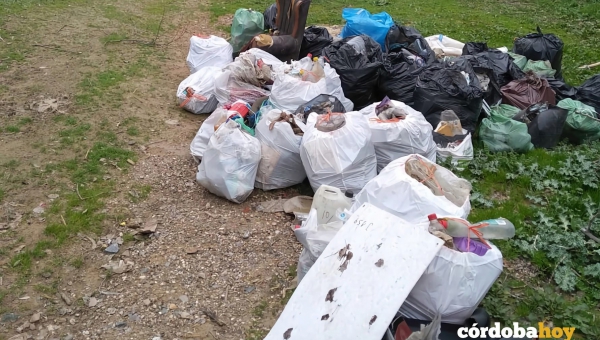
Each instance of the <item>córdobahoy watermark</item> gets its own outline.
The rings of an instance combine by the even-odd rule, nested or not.
[[[491,327],[476,327],[477,323],[472,327],[462,327],[458,329],[457,334],[459,338],[477,338],[486,339],[484,338],[495,339],[509,338],[522,339],[560,339],[571,340],[572,337],[575,331],[575,327],[551,327],[545,326],[543,322],[539,322],[537,327],[521,327],[518,322],[514,322],[512,327],[509,326],[501,327],[501,323],[497,322]]]

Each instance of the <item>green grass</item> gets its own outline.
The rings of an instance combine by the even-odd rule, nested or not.
[[[12,133],[16,133],[20,132],[20,128],[17,126],[7,126],[6,128],[6,132]]]

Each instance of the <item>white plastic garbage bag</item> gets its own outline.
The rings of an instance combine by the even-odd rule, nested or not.
[[[425,39],[430,47],[435,53],[436,57],[451,56],[461,56],[464,43],[450,38],[441,34],[426,37]]]
[[[427,216],[435,213],[437,216],[467,218],[471,208],[469,197],[471,186],[469,182],[456,176],[452,172],[420,155],[409,155],[391,162],[383,169],[379,175],[367,183],[364,187],[355,197],[355,201],[350,211],[354,212],[364,203],[368,202],[379,208],[387,211],[409,222],[426,228],[429,223]],[[430,181],[442,190],[445,194],[437,197],[430,188],[420,179],[415,179],[407,172],[406,167],[408,161],[424,165],[428,167],[436,167],[434,172],[425,175],[432,176]]]
[[[255,129],[256,137],[261,143],[261,159],[258,170],[255,183],[255,187],[265,190],[270,190],[288,187],[301,183],[307,177],[300,156],[300,146],[305,126],[301,121],[291,118],[290,114],[277,109],[269,111],[266,115],[261,118]],[[294,131],[291,124],[287,121],[282,121],[282,114],[292,120],[298,127],[299,131]]]
[[[273,85],[271,91],[270,100],[273,104],[277,108],[291,112],[294,112],[297,108],[321,94],[326,94],[335,96],[343,105],[347,112],[353,110],[353,103],[345,97],[341,85],[341,81],[335,70],[326,63],[323,69],[326,77],[315,83],[303,80],[299,77],[286,73],[292,68],[288,65],[281,66],[276,70]]]
[[[197,180],[200,184],[214,194],[225,198],[236,203],[242,203],[252,192],[260,158],[260,142],[255,138],[243,132],[237,122],[230,120],[220,126],[210,138],[208,146],[203,155],[202,161],[198,167]]]
[[[366,183],[376,176],[376,158],[373,145],[371,141],[371,135],[366,118],[358,112],[349,112],[344,114],[345,124],[337,129],[327,132],[319,130],[316,125],[320,120],[327,119],[328,115],[318,115],[312,112],[308,117],[306,131],[301,142],[301,158],[309,180],[314,192],[323,184],[339,188],[344,192],[350,192],[354,194],[361,190]]]
[[[466,137],[461,141],[454,142],[448,143],[445,147],[437,146],[437,158],[442,161],[448,159],[446,158],[451,157],[452,163],[456,166],[461,163],[465,163],[473,160],[474,154],[471,135],[468,131],[463,129],[463,134],[466,134]]]
[[[300,282],[304,276],[316,261],[323,251],[341,228],[343,225],[343,221],[337,219],[328,223],[319,225],[317,222],[317,211],[313,208],[308,215],[307,220],[302,223],[301,227],[294,230],[294,232],[298,240],[304,247],[300,256],[297,268],[298,282]]]
[[[473,313],[502,272],[503,266],[502,254],[499,249],[488,241],[491,247],[483,257],[469,252],[462,252],[443,247],[430,264],[413,289],[401,307],[400,311],[404,316],[421,320],[430,320],[439,312],[442,316],[442,323],[463,324]]]
[[[398,120],[394,119],[387,121],[383,121],[376,116],[375,108],[379,103],[374,103],[362,109],[360,112],[367,117],[370,130],[372,135],[371,139],[374,145],[377,159],[377,169],[379,173],[387,164],[396,159],[412,154],[419,154],[434,162],[436,161],[436,145],[433,140],[432,131],[432,127],[420,112],[413,109],[409,106],[402,102],[391,100],[395,107],[400,109],[406,114],[406,118]]]
[[[192,155],[197,161],[201,160],[205,150],[206,150],[210,137],[214,134],[214,126],[224,123],[229,115],[229,111],[221,107],[215,110],[208,118],[206,118],[200,127],[195,137],[192,141],[190,145],[190,151]]]
[[[215,110],[219,103],[218,99],[215,93],[215,79],[222,75],[223,71],[219,68],[210,66],[203,68],[189,76],[180,83],[177,92],[177,97],[178,103],[181,107],[190,112],[195,114],[210,113]]]
[[[213,35],[206,37],[195,35],[190,38],[190,46],[188,55],[186,61],[191,73],[195,73],[200,69],[207,66],[212,66],[221,68],[233,61],[232,56],[233,50],[232,46],[224,39]]]
[[[264,63],[273,67],[274,69],[284,64],[284,62],[280,60],[276,57],[269,53],[263,50],[257,48],[253,48],[242,53],[248,53],[254,55],[257,60],[259,59],[263,61]]]

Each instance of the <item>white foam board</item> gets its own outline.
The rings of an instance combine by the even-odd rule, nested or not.
[[[381,340],[386,330],[396,313],[416,283],[442,246],[443,242],[426,231],[372,205],[364,203],[344,225],[300,283],[276,323],[264,340]]]

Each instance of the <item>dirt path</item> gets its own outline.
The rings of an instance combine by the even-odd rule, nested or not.
[[[210,194],[195,182],[196,165],[189,155],[189,143],[205,116],[193,116],[177,108],[173,96],[179,82],[190,73],[185,64],[189,36],[199,32],[217,34],[200,4],[192,2],[129,1],[121,0],[110,2],[77,2],[61,8],[34,8],[3,18],[0,45],[23,59],[17,62],[2,57],[0,77],[0,223],[0,298],[0,338],[13,339],[259,339],[272,324],[292,286],[300,247],[290,229],[291,219],[281,213],[269,214],[254,211],[256,202],[295,195],[295,189],[267,193],[257,190],[245,204],[237,205]],[[148,223],[157,221],[157,231],[149,236],[133,235],[135,222]],[[116,255],[102,252],[109,238],[124,241]],[[127,272],[109,271],[100,267],[112,261],[123,261]],[[155,46],[145,45],[155,39]]]

